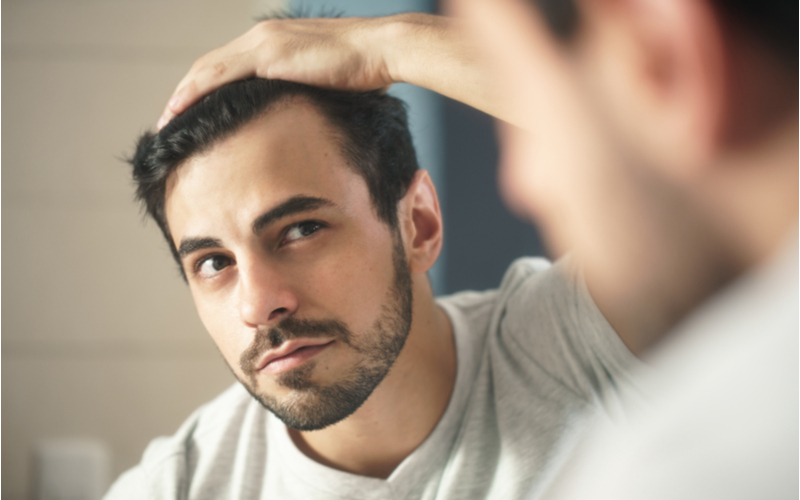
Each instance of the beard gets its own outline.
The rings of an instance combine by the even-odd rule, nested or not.
[[[251,346],[241,354],[240,367],[246,379],[238,378],[252,396],[290,428],[301,431],[319,430],[345,419],[357,410],[386,376],[403,348],[411,327],[413,298],[410,274],[399,234],[395,234],[393,253],[394,279],[385,301],[381,306],[381,313],[369,330],[356,339],[346,324],[337,320],[313,320],[288,317],[273,328],[258,330]],[[361,354],[361,360],[337,382],[325,385],[316,384],[312,379],[317,362],[313,359],[276,377],[277,384],[292,390],[292,394],[282,401],[271,395],[258,390],[255,365],[268,349],[277,347],[292,338],[332,338]]]

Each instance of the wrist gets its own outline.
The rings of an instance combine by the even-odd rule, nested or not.
[[[374,46],[379,48],[384,67],[390,80],[395,83],[415,83],[414,71],[416,59],[427,56],[429,54],[417,54],[417,48],[426,46],[421,37],[428,36],[426,32],[438,23],[439,16],[419,13],[405,13],[382,18],[382,22],[376,31],[376,42]]]

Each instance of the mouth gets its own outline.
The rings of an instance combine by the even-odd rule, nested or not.
[[[324,339],[298,339],[284,343],[276,349],[271,349],[264,355],[256,366],[256,370],[263,373],[278,374],[285,372],[294,368],[320,353],[335,342],[334,340]]]

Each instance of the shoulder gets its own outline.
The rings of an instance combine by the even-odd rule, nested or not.
[[[510,334],[517,332],[529,332],[533,329],[544,329],[552,333],[576,333],[583,337],[590,334],[617,337],[589,294],[579,270],[570,257],[562,258],[554,264],[544,258],[533,258],[527,257],[515,260],[508,269],[497,292],[496,307],[502,311],[503,321],[503,330]]]
[[[521,258],[513,262],[506,273],[499,289],[494,292],[492,304],[493,319],[489,324],[489,349],[494,352],[493,364],[518,367],[519,375],[528,382],[549,380],[586,402],[603,401],[603,406],[616,413],[618,388],[624,386],[633,388],[633,372],[641,363],[630,353],[594,302],[586,286],[579,268],[569,256],[553,264],[544,258]]]
[[[516,318],[525,323],[534,320],[539,324],[552,321],[569,326],[575,329],[583,330],[589,327],[593,329],[600,328],[604,331],[610,329],[604,317],[595,306],[594,302],[586,289],[579,271],[568,257],[553,264],[544,259],[519,259],[512,264],[505,276],[501,288],[504,292],[506,315],[512,324]]]
[[[143,456],[142,465],[146,467],[158,468],[165,462],[170,461],[173,457],[190,453],[193,448],[214,445],[220,445],[224,442],[228,428],[240,426],[243,419],[254,400],[238,382],[211,401],[198,408],[181,426],[173,436],[158,438],[151,442]]]
[[[552,272],[554,265],[550,260],[543,257],[521,257],[512,262],[505,274],[501,283],[500,290],[513,290],[517,288],[526,281],[537,275],[548,272]]]
[[[523,305],[528,310],[533,303],[542,301],[565,298],[569,303],[573,304],[578,300],[591,300],[588,295],[584,295],[581,287],[583,283],[579,273],[569,257],[559,260],[555,264],[543,257],[522,257],[512,262],[505,274],[497,291],[497,300],[505,307]]]
[[[471,325],[478,323],[488,323],[492,314],[498,307],[502,307],[526,282],[539,273],[545,272],[553,266],[546,258],[521,258],[514,261],[506,272],[499,288],[482,291],[464,291],[443,297],[439,297],[437,301],[449,314],[451,318],[455,315],[462,317]]]
[[[244,433],[251,434],[248,439],[261,440],[266,444],[266,411],[246,391],[240,384],[236,383],[213,400],[197,409],[172,436],[157,438],[148,445],[139,464],[118,479],[106,497],[110,500],[133,498],[138,494],[151,498],[194,498],[191,492],[204,482],[214,482],[230,468],[238,455],[237,444]]]

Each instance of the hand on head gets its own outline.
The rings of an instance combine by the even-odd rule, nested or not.
[[[372,43],[368,35],[375,34],[385,18],[342,18],[338,19],[274,19],[262,21],[240,37],[198,59],[176,88],[158,123],[159,129],[203,96],[227,83],[251,77],[288,80],[317,86],[350,90],[371,90],[389,86],[393,81],[386,63],[377,48],[379,44]]]

